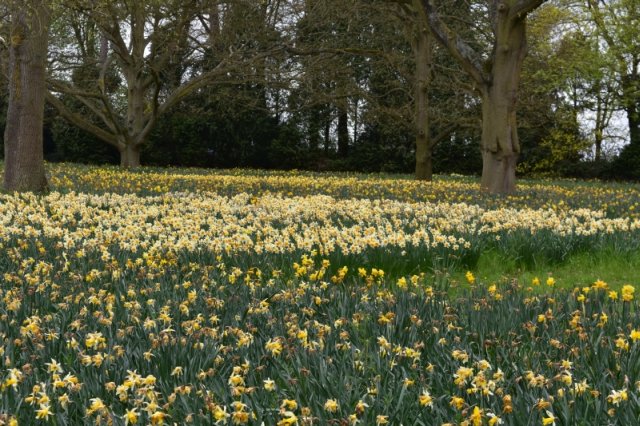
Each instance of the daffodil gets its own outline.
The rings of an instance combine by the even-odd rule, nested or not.
[[[41,404],[37,410],[36,411],[36,419],[43,420],[48,420],[50,416],[53,416],[54,414],[51,409],[50,405],[46,404]]]
[[[421,394],[419,396],[419,402],[420,406],[425,407],[433,407],[433,399],[431,395],[427,390],[423,390]]]
[[[338,411],[339,407],[337,400],[333,399],[329,399],[325,402],[324,407],[325,411],[329,412],[330,413],[334,413]]]
[[[472,285],[475,284],[476,280],[475,276],[474,275],[471,271],[467,271],[465,275],[467,282]]]
[[[269,378],[263,381],[263,386],[265,390],[270,391],[275,391],[276,388],[275,381]]]
[[[138,413],[136,408],[134,408],[129,410],[129,409],[125,411],[124,417],[125,425],[129,425],[130,424],[132,425],[137,424],[139,416],[139,413]]]
[[[556,417],[551,412],[547,410],[546,413],[546,417],[543,417],[542,420],[542,425],[545,426],[554,426],[556,425],[555,420],[556,422]]]
[[[376,426],[384,425],[389,423],[388,416],[384,415],[377,415],[376,418]]]
[[[630,302],[634,297],[635,288],[631,285],[627,285],[622,286],[622,290],[621,292],[623,301],[628,302]]]

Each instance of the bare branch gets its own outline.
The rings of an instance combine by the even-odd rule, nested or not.
[[[450,29],[440,18],[431,0],[422,0],[422,6],[428,20],[430,30],[439,43],[447,49],[454,58],[469,75],[479,86],[483,86],[487,84],[488,79],[482,71],[482,67],[480,58],[473,49],[460,38],[458,34]]]
[[[448,137],[456,130],[461,126],[457,122],[453,122],[447,124],[434,135],[429,138],[429,144],[432,149],[434,147]]]
[[[61,116],[76,126],[89,133],[97,137],[103,141],[117,148],[120,148],[116,137],[112,134],[101,129],[88,121],[80,115],[72,112],[65,106],[63,102],[59,100],[56,96],[49,92],[47,92],[46,97],[47,102],[54,106]]]
[[[509,10],[509,17],[512,19],[521,19],[547,1],[548,0],[520,0]]]

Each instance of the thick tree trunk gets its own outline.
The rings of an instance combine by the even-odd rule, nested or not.
[[[414,51],[416,61],[415,88],[414,100],[415,104],[415,124],[416,138],[415,142],[416,146],[415,157],[415,179],[420,180],[431,181],[433,173],[432,167],[432,157],[433,145],[430,139],[430,130],[428,90],[431,80],[432,52],[433,40],[431,34],[425,29],[419,27],[415,40]]]
[[[482,116],[483,122],[481,146],[483,165],[481,184],[482,189],[491,193],[511,193],[515,191],[516,178],[515,173],[520,146],[517,131],[516,110],[518,87],[522,65],[526,52],[526,31],[525,18],[519,18],[507,19],[507,11],[496,13],[495,30],[496,41],[492,67],[491,79],[482,90]]]
[[[519,150],[515,112],[515,108],[508,108],[508,98],[501,93],[494,93],[488,92],[482,99],[482,111],[483,123],[481,149],[482,153],[483,167],[481,182],[482,189],[492,193],[512,193],[515,189],[515,172]]]
[[[121,159],[121,168],[134,168],[140,166],[140,151],[144,141],[144,130],[146,125],[145,112],[147,104],[145,95],[146,91],[145,84],[143,80],[143,62],[145,45],[144,36],[145,17],[144,12],[144,3],[136,2],[132,12],[132,30],[131,40],[133,56],[133,63],[129,65],[125,71],[127,86],[127,119],[125,140],[120,139],[119,147]]]
[[[16,9],[12,16],[9,67],[9,101],[4,139],[5,162],[4,179],[4,189],[11,191],[44,191],[47,187],[43,156],[43,127],[44,105],[46,89],[45,82],[48,42],[49,13],[47,2],[43,0],[32,0],[22,7]]]
[[[636,61],[632,69],[632,72],[622,77],[622,88],[623,100],[622,98],[623,107],[627,115],[629,129],[630,141],[631,146],[640,146],[640,75],[638,72],[638,65]]]
[[[139,78],[137,78],[138,73],[132,68],[127,78],[128,93],[127,91],[127,126],[126,130],[127,138],[119,143],[119,148],[121,159],[121,167],[126,168],[134,168],[140,166],[140,152],[142,144],[140,139],[145,127],[145,90]]]
[[[626,108],[628,120],[630,140],[630,144],[636,146],[640,146],[640,104],[630,107]]]
[[[120,149],[120,164],[122,168],[135,168],[140,166],[140,148],[131,144],[127,144],[124,148]]]
[[[433,175],[433,171],[432,152],[427,145],[417,141],[415,173],[415,179],[425,181],[432,181]]]
[[[128,81],[128,93],[127,100],[128,104],[127,109],[127,133],[130,137],[135,138],[142,134],[145,126],[145,91],[142,86],[142,82],[134,78]]]
[[[430,31],[441,45],[448,50],[473,81],[475,86],[481,94],[483,103],[483,128],[481,146],[483,165],[481,187],[488,192],[497,193],[509,193],[515,191],[515,170],[520,147],[517,134],[516,111],[517,93],[522,65],[526,52],[526,21],[527,15],[542,5],[546,0],[492,0],[487,2],[494,37],[493,50],[487,61],[441,20],[436,3],[432,0],[420,0]]]

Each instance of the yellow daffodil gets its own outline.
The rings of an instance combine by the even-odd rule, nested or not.
[[[330,413],[334,413],[338,411],[339,407],[337,400],[333,399],[329,399],[325,402],[324,407],[325,411],[329,412]]]
[[[546,417],[543,417],[542,420],[542,425],[545,426],[554,426],[556,425],[555,420],[556,422],[556,417],[550,411],[546,411]]]
[[[421,394],[419,396],[419,402],[420,406],[425,407],[433,407],[433,399],[431,395],[427,390],[423,390]]]
[[[270,391],[275,391],[276,388],[275,381],[269,378],[263,381],[263,386],[265,390]]]
[[[129,425],[130,424],[132,425],[137,424],[139,416],[139,413],[138,413],[136,408],[132,408],[134,409],[126,410],[124,415],[125,425]]]
[[[43,420],[48,420],[50,416],[53,416],[54,414],[51,410],[51,409],[50,405],[43,404],[39,406],[39,407],[36,411],[36,419]]]
[[[623,301],[628,302],[630,302],[634,297],[635,288],[631,285],[627,285],[622,286],[622,290],[621,292]]]

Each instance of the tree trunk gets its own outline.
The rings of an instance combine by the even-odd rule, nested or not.
[[[132,144],[127,144],[124,148],[120,149],[120,164],[122,168],[135,168],[140,166],[140,148]]]
[[[636,146],[640,146],[640,104],[626,107],[627,116],[628,120],[630,140],[630,144]]]
[[[353,120],[354,121],[353,128],[353,140],[354,144],[357,144],[358,140],[359,124],[359,100],[357,97],[354,101],[354,105]]]
[[[602,144],[605,125],[605,106],[602,100],[601,93],[601,87],[598,81],[594,87],[597,94],[596,97],[596,114],[594,134],[595,152],[595,161],[598,162],[601,160]]]
[[[47,2],[43,0],[32,0],[22,7],[16,9],[12,15],[9,66],[9,101],[4,140],[5,165],[4,176],[4,188],[9,191],[44,191],[47,187],[43,156],[43,124],[45,95],[46,91],[45,78],[48,44],[48,30],[50,17]]]
[[[508,19],[506,11],[499,11],[496,15],[494,25],[496,41],[494,49],[491,78],[482,90],[482,116],[483,122],[481,146],[483,165],[481,184],[482,189],[491,193],[511,193],[515,191],[515,172],[520,146],[518,137],[516,115],[517,93],[522,65],[526,52],[526,26],[524,17]]]
[[[640,145],[640,106],[637,106],[631,113],[627,113],[629,117],[629,139],[632,145]]]
[[[508,101],[502,93],[496,93],[492,91],[482,96],[482,113],[483,123],[481,147],[483,166],[481,181],[482,189],[491,193],[512,193],[515,189],[515,170],[519,148],[516,124],[515,109],[510,108],[506,105]]]
[[[325,123],[324,130],[324,155],[328,157],[330,149],[331,142],[330,133],[331,125],[331,121],[332,120],[328,119]]]
[[[416,153],[415,176],[415,180],[432,181],[433,173],[432,150],[428,146],[428,142],[426,143],[420,139],[427,139],[423,136],[419,135],[416,138]]]
[[[349,143],[348,115],[346,106],[347,105],[339,105],[338,123],[337,127],[338,145],[338,157],[344,158],[348,155]]]
[[[611,119],[613,111],[612,97],[613,91],[606,83],[603,88],[601,81],[597,81],[594,87],[594,91],[596,94],[596,113],[594,131],[595,159],[596,163],[602,161],[602,147],[604,140],[605,131],[607,128]]]
[[[146,103],[143,64],[145,47],[144,34],[145,17],[144,12],[144,5],[137,1],[132,11],[131,47],[133,54],[133,60],[125,70],[127,85],[127,112],[126,135],[119,145],[121,160],[121,168],[134,168],[140,166],[140,151],[144,141],[143,136],[146,123],[145,117]]]
[[[595,139],[595,161],[599,163],[602,157],[602,148],[603,134],[603,130],[600,128],[596,128],[594,133]]]
[[[415,142],[416,146],[415,157],[415,176],[416,180],[431,181],[433,173],[432,168],[432,157],[433,145],[430,139],[430,133],[428,89],[431,81],[432,51],[432,37],[430,33],[420,25],[417,30],[414,48],[414,55],[416,60],[415,89],[415,124],[416,138]]]
[[[526,21],[527,15],[542,5],[546,0],[494,0],[487,2],[494,40],[492,54],[486,59],[465,42],[459,34],[452,30],[441,20],[436,3],[432,0],[421,0],[422,9],[425,13],[430,31],[441,45],[446,48],[456,61],[472,79],[482,98],[483,124],[481,147],[483,166],[481,188],[492,193],[509,193],[515,191],[515,170],[520,147],[517,134],[516,111],[517,93],[522,65],[526,52]]]
[[[145,91],[141,81],[137,76],[140,73],[132,69],[127,77],[127,84],[128,88],[127,97],[127,117],[126,140],[119,142],[121,161],[121,167],[126,168],[134,168],[140,166],[140,152],[142,143],[140,139],[144,130],[145,124]]]
[[[127,133],[130,137],[135,138],[142,134],[145,126],[145,91],[142,86],[142,82],[134,77],[128,80],[127,113]],[[132,72],[133,75],[138,73]]]

